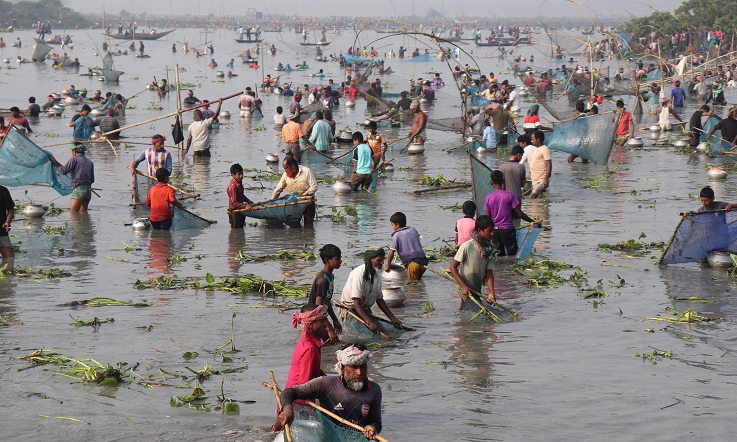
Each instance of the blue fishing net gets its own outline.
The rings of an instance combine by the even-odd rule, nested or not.
[[[660,259],[660,264],[668,264],[697,262],[708,257],[712,251],[722,251],[737,254],[737,212],[692,212],[685,215],[677,227],[670,243]]]
[[[342,340],[348,342],[355,342],[368,343],[385,341],[385,339],[379,335],[375,334],[359,321],[342,311],[340,314],[343,329]],[[397,337],[402,332],[389,324],[381,322],[377,322],[381,332],[393,338]]]
[[[345,65],[348,66],[352,66],[356,63],[363,64],[370,64],[374,61],[373,60],[369,58],[358,57],[350,54],[344,53],[342,53],[343,56],[345,61]]]
[[[721,139],[722,135],[721,130],[714,131],[707,147],[710,155],[714,156],[723,154],[724,152],[733,148],[733,144]],[[708,118],[703,127],[704,132],[701,135],[701,141],[705,141],[708,134],[719,122],[719,120],[713,116]]]
[[[542,227],[535,227],[532,225],[521,228],[516,231],[516,236],[518,247],[518,251],[515,257],[516,260],[525,260],[530,257],[535,243],[538,237],[544,230]]]
[[[660,105],[659,100],[659,96],[651,91],[649,90],[642,94],[644,102],[644,106],[646,107],[649,112],[653,112],[657,110]]]
[[[310,148],[303,150],[300,155],[302,163],[312,168],[318,168],[330,165],[338,168],[347,173],[351,173],[353,168],[352,157],[350,154],[336,160],[328,165],[328,163],[334,159],[326,154],[322,153]]]
[[[415,57],[406,58],[402,61],[405,62],[426,62],[437,61],[437,58],[432,55],[433,54],[428,53],[424,53],[420,55]]]
[[[645,82],[650,82],[654,81],[659,80],[662,78],[662,72],[661,70],[656,68],[651,71],[647,73],[646,77]]]
[[[290,427],[292,439],[296,442],[365,442],[366,440],[362,433],[354,429],[346,427],[336,422],[319,411],[311,407],[297,403],[293,403],[293,409],[295,418]],[[275,442],[288,441],[285,431],[276,436]]]
[[[212,222],[200,217],[186,210],[182,210],[175,206],[170,207],[173,217],[171,230],[177,231],[180,230],[200,228],[209,226]]]
[[[0,147],[0,185],[8,187],[14,187],[38,184],[46,184],[51,186],[60,194],[65,196],[72,193],[71,182],[71,174],[62,175],[57,172],[50,161],[51,153],[42,149],[12,126]]]
[[[607,163],[614,139],[619,118],[619,113],[608,113],[589,117],[582,117],[576,120],[557,123],[553,124],[553,132],[546,137],[546,144],[550,149],[577,155],[581,157],[602,165]]]

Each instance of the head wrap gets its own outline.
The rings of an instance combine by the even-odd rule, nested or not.
[[[154,144],[158,142],[162,142],[163,143],[166,139],[164,136],[160,135],[156,134],[158,135],[154,135],[151,140],[152,144]]]
[[[307,312],[302,313],[298,312],[294,313],[292,317],[292,324],[295,329],[298,325],[302,323],[305,327],[313,322],[317,320],[325,319],[327,316],[327,311],[323,305],[318,305],[317,308]]]
[[[381,248],[374,250],[368,250],[363,253],[364,258],[365,268],[363,275],[363,279],[367,280],[371,280],[371,269],[372,267],[371,260],[377,257],[385,257],[385,252],[383,248]]]
[[[84,153],[86,150],[86,146],[85,146],[82,144],[73,144],[70,149],[78,153]]]
[[[352,345],[342,350],[336,351],[337,361],[335,368],[341,374],[344,366],[358,366],[367,362],[372,355],[371,351],[365,350],[361,350]]]
[[[531,114],[533,112],[538,112],[540,107],[538,104],[534,104],[532,105],[531,105],[529,110]]]

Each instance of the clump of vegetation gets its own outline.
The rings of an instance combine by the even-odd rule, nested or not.
[[[446,262],[449,257],[455,256],[456,250],[455,246],[447,242],[439,248],[424,248],[425,253],[427,258],[430,262]]]
[[[646,352],[642,354],[636,353],[635,357],[641,357],[643,361],[648,361],[652,363],[652,365],[656,365],[658,362],[663,360],[664,358],[671,359],[672,355],[672,351],[664,351],[653,348],[651,351]]]
[[[618,169],[616,167],[614,168],[605,170],[605,171],[598,175],[595,175],[583,178],[578,178],[577,180],[585,183],[584,188],[592,189],[596,191],[612,190],[614,186],[614,176]]]
[[[713,317],[703,316],[694,311],[689,309],[682,313],[681,313],[670,307],[666,307],[665,311],[669,314],[665,316],[659,314],[654,317],[649,317],[645,320],[662,321],[672,323],[689,324],[715,321],[725,319],[722,317]]]
[[[292,252],[287,250],[283,250],[275,254],[259,256],[254,256],[242,253],[244,251],[240,251],[232,258],[242,262],[260,262],[276,260],[298,260],[296,259],[312,261],[317,259],[316,255],[310,251]]]
[[[101,320],[95,316],[93,319],[87,321],[79,319],[79,317],[76,318],[69,315],[72,320],[72,324],[78,327],[85,326],[90,326],[96,329],[103,323],[114,323],[115,319],[113,318],[108,318]]]
[[[43,277],[47,279],[57,279],[63,277],[67,277],[71,276],[71,273],[63,271],[55,267],[47,269],[37,269],[35,270],[30,267],[22,267],[19,265],[11,266],[7,263],[0,267],[0,279],[1,279],[8,275],[13,275],[21,277]]]
[[[238,277],[226,277],[218,279],[211,274],[207,273],[202,284],[202,277],[180,277],[175,275],[171,277],[162,276],[146,280],[138,280],[134,281],[134,287],[140,290],[149,288],[164,289],[199,289],[228,291],[234,294],[261,294],[265,295],[301,298],[307,297],[312,286],[288,284],[284,281],[269,281],[255,275],[242,275]]]
[[[78,301],[73,301],[64,305],[72,307],[85,306],[89,307],[108,306],[121,306],[144,307],[150,307],[151,304],[144,302],[139,302],[135,303],[130,301],[122,301],[111,298],[103,297],[95,297],[91,298]]]
[[[59,375],[80,381],[81,382],[95,383],[102,386],[116,386],[121,382],[125,380],[130,380],[130,375],[124,375],[122,371],[123,367],[128,364],[125,362],[118,362],[114,368],[111,364],[104,365],[91,358],[80,360],[65,356],[54,350],[39,349],[27,355],[19,357],[20,360],[26,360],[30,362],[31,366],[19,370],[23,370],[37,366],[51,364],[59,366],[61,371]]]
[[[151,101],[148,107],[145,108],[145,110],[151,110],[158,111],[163,110],[163,106],[162,106],[158,103]]]
[[[353,206],[347,205],[341,208],[332,207],[331,222],[345,222],[347,216],[351,216],[356,217],[357,213],[356,209]]]
[[[623,241],[613,244],[604,243],[598,244],[599,251],[610,252],[615,250],[620,251],[625,251],[631,253],[642,255],[655,250],[662,251],[665,247],[665,243],[661,241],[659,242],[643,242],[633,239]]]
[[[425,174],[423,174],[421,179],[419,180],[420,184],[427,186],[438,187],[454,183],[454,181],[450,181],[445,179],[442,174],[439,174],[435,177]]]
[[[53,226],[43,227],[42,229],[45,234],[50,235],[64,235],[66,232],[67,227],[67,223],[66,222],[61,226]]]

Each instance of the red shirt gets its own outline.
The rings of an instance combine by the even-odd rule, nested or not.
[[[350,100],[352,101],[356,101],[359,92],[358,89],[353,86],[352,86],[345,90],[345,94],[348,94]]]
[[[632,114],[626,111],[623,111],[622,115],[619,122],[616,133],[617,136],[629,134],[629,126],[632,122]]]
[[[294,350],[290,369],[286,386],[285,388],[289,388],[294,386],[303,384],[317,377],[326,376],[320,367],[321,363],[321,355],[320,350],[322,343],[319,339],[305,332],[298,342]]]
[[[232,177],[231,180],[227,188],[227,192],[229,201],[229,209],[241,209],[246,207],[251,201],[245,198],[243,185],[237,181]]]
[[[149,219],[153,222],[157,222],[164,221],[172,217],[169,204],[177,202],[173,188],[163,183],[158,183],[149,190],[148,196],[146,201],[146,205],[150,206],[151,210]]]

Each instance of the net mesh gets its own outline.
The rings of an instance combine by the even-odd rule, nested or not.
[[[11,127],[0,147],[0,185],[14,187],[38,184],[46,184],[52,187],[60,194],[65,196],[72,193],[71,180],[71,174],[62,175],[57,172],[50,161],[51,153],[42,149],[21,133],[15,127]]]
[[[340,315],[343,328],[343,338],[349,342],[355,342],[368,343],[381,341],[385,340],[381,336],[372,332],[364,325],[353,317],[349,315],[342,309],[341,310]],[[401,331],[388,324],[380,322],[376,322],[381,332],[391,337],[395,337],[402,333]]]
[[[720,155],[733,148],[732,144],[722,139],[722,135],[721,130],[715,130],[709,141],[708,150],[709,154],[713,156]],[[713,116],[708,118],[703,127],[704,132],[701,135],[701,141],[705,141],[708,134],[719,122],[719,120]]]
[[[471,166],[473,194],[474,202],[476,204],[478,216],[487,215],[483,207],[486,196],[494,190],[490,182],[491,169],[480,161],[476,156],[469,154]],[[518,247],[518,254],[514,257],[518,260],[523,260],[529,258],[537,238],[544,229],[529,225],[529,226],[521,228],[516,231],[516,236]]]
[[[660,264],[670,264],[696,262],[708,257],[712,251],[722,251],[737,254],[737,212],[714,211],[714,212],[693,212],[686,214],[676,228],[671,241],[660,259]]]
[[[577,120],[555,123],[553,127],[553,132],[546,139],[546,143],[550,149],[577,155],[599,164],[606,164],[613,144],[619,117],[615,112],[587,117],[582,117]]]
[[[366,440],[362,433],[351,428],[346,427],[336,422],[322,413],[309,406],[294,402],[293,404],[294,420],[290,427],[292,439],[296,442],[361,442]],[[287,441],[286,433],[282,432],[275,438],[275,442]]]
[[[38,62],[43,61],[48,54],[52,51],[52,47],[44,43],[37,42],[34,46],[33,60]]]
[[[172,213],[172,225],[171,230],[175,231],[189,229],[200,228],[208,226],[213,223],[213,221],[209,221],[189,211],[180,209],[175,206],[171,206],[170,209]]]
[[[567,96],[548,97],[538,96],[538,103],[545,108],[551,116],[559,120],[564,120],[571,117],[574,114],[576,101],[569,100]]]
[[[347,173],[351,173],[353,168],[352,157],[350,154],[336,160],[325,154],[312,149],[306,149],[301,152],[301,162],[313,169],[318,168],[324,168],[328,166],[334,166]],[[327,164],[332,161],[333,163]]]
[[[244,216],[259,219],[278,221],[287,224],[299,223],[306,208],[313,200],[298,200],[296,196],[292,195],[282,197],[251,205],[252,210],[245,212],[241,212]]]

